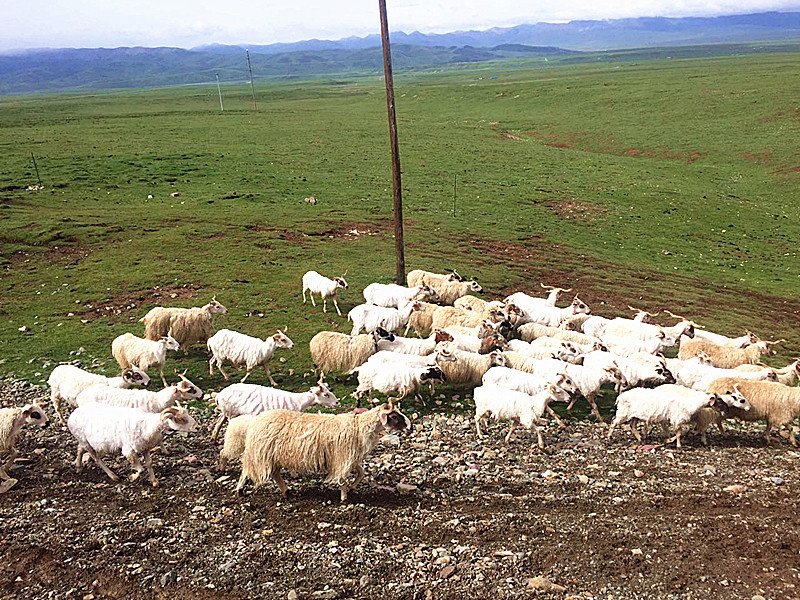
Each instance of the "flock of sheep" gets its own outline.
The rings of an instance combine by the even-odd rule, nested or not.
[[[373,283],[363,290],[365,301],[347,314],[353,326],[350,334],[322,330],[310,340],[309,348],[320,380],[306,392],[291,392],[277,388],[267,365],[277,348],[293,348],[285,329],[264,340],[223,328],[213,334],[213,317],[228,311],[215,299],[201,308],[154,308],[143,317],[145,339],[126,332],[112,342],[112,353],[122,369],[120,376],[107,378],[68,364],[56,366],[48,380],[54,410],[78,442],[75,469],[81,471],[86,453],[114,482],[120,478],[103,462],[103,455],[122,453],[133,466],[132,481],[146,471],[152,486],[158,485],[151,464],[151,450],[160,444],[166,430],[194,432],[198,424],[181,402],[201,399],[204,393],[182,374],[180,382],[168,387],[163,373],[167,350],[184,349],[203,341],[210,352],[209,372],[217,368],[227,381],[226,362],[247,372],[242,380],[221,390],[214,399],[221,412],[212,432],[214,442],[228,419],[218,468],[225,469],[229,461],[241,458],[242,468],[237,494],[250,479],[257,488],[271,478],[285,495],[287,486],[280,472],[326,474],[326,482],[339,485],[342,502],[364,476],[363,461],[385,431],[410,431],[412,423],[398,409],[400,401],[411,396],[424,403],[423,391],[440,382],[473,388],[475,429],[480,438],[487,419],[511,421],[506,443],[518,424],[536,433],[538,446],[544,448],[541,427],[547,415],[564,425],[550,405],[554,402],[566,402],[568,413],[581,397],[588,402],[596,419],[603,421],[595,400],[603,385],[612,385],[618,394],[616,414],[606,433],[609,440],[618,426],[627,422],[638,441],[643,440],[637,425],[670,427],[679,448],[683,429],[693,426],[707,443],[705,430],[727,418],[767,421],[765,436],[769,444],[771,431],[791,424],[800,413],[799,360],[778,370],[759,363],[777,342],[762,341],[749,332],[737,339],[706,331],[690,320],[668,312],[678,323],[668,327],[645,322],[653,315],[639,310],[633,319],[595,316],[577,295],[567,307],[556,306],[560,294],[571,290],[545,286],[545,298],[518,292],[501,301],[487,302],[469,293],[483,291],[476,281],[465,281],[455,272],[446,275],[417,270],[408,273],[409,286]],[[0,493],[17,483],[7,472],[17,456],[15,442],[24,424],[48,425],[47,414],[36,404],[0,410]],[[388,397],[387,404],[340,414],[303,413],[310,406],[336,407],[338,400],[324,382],[324,373],[357,374],[358,386],[353,394],[357,403],[376,392]],[[302,296],[321,296],[324,312],[330,299],[339,316],[338,291],[349,287],[343,276],[330,279],[312,271],[304,274]],[[130,388],[149,384],[149,369],[157,369],[165,388],[157,392]],[[244,383],[254,368],[263,367],[273,387]],[[65,422],[62,402],[75,407]],[[677,347],[677,358],[666,358],[663,352]],[[796,446],[793,425],[788,438]],[[418,337],[407,337],[412,328]]]

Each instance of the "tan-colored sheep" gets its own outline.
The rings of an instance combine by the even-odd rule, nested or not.
[[[702,340],[692,340],[682,345],[679,351],[678,358],[684,361],[701,354],[706,354],[714,367],[732,369],[740,365],[758,363],[763,355],[771,355],[775,351],[770,347],[786,340],[779,340],[774,342],[760,341],[742,349],[729,346],[723,346]]]
[[[394,340],[394,336],[381,328],[371,333],[352,336],[338,332],[326,331],[319,332],[311,339],[309,346],[316,372],[335,373],[348,373],[368,360],[370,356],[378,351],[378,339]]]
[[[242,459],[242,472],[235,491],[239,493],[249,478],[257,489],[270,478],[274,480],[284,497],[288,488],[281,474],[282,468],[294,474],[326,474],[326,483],[339,485],[342,502],[346,501],[349,490],[359,484],[365,475],[362,463],[378,442],[382,431],[411,431],[411,422],[390,403],[358,414],[351,413],[336,415],[301,413],[283,410],[268,411],[253,418],[248,428]],[[351,486],[346,483],[346,479],[354,469],[357,477]]]
[[[451,362],[443,362],[439,365],[446,377],[448,383],[454,385],[465,384],[475,386],[480,385],[484,374],[493,366],[507,366],[506,360],[500,351],[494,351],[488,354],[481,354],[454,349],[450,350],[455,359]]]
[[[238,460],[241,456],[244,450],[246,437],[250,424],[255,415],[244,414],[230,420],[224,436],[224,443],[219,455],[218,471],[224,471],[229,461]]]
[[[15,446],[22,427],[26,424],[37,425],[41,427],[46,427],[49,423],[47,415],[37,404],[28,404],[22,407],[0,409],[0,481],[0,493],[4,493],[16,484],[17,480],[11,477],[7,472],[11,467],[19,454]]]
[[[410,329],[413,329],[416,334],[420,337],[427,337],[433,332],[432,321],[434,312],[439,308],[439,305],[426,302],[419,302],[420,309],[412,312],[410,316],[405,330],[403,335],[407,336]]]
[[[170,334],[179,342],[183,350],[187,351],[190,346],[198,342],[206,342],[213,333],[213,319],[216,314],[226,314],[227,310],[214,296],[210,303],[198,308],[155,307],[139,320],[145,324],[145,337],[150,340],[157,340]]]
[[[496,323],[506,320],[507,316],[503,307],[495,307],[489,308],[486,312],[468,311],[456,307],[444,306],[438,308],[433,314],[432,325],[434,329],[444,329],[450,326],[454,325],[466,327],[479,327],[485,319]]]
[[[794,360],[796,361],[782,368],[777,369],[761,364],[751,364],[740,365],[734,368],[742,372],[759,373],[766,374],[770,372],[775,373],[778,382],[788,386],[792,386],[796,384],[800,375],[800,360]]]

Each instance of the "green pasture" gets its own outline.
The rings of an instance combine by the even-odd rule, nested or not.
[[[720,332],[739,334],[746,326],[768,339],[788,338],[776,365],[800,353],[798,322],[800,279],[797,256],[800,168],[800,53],[741,57],[550,66],[546,63],[498,63],[399,75],[395,81],[405,206],[407,268],[454,269],[478,279],[491,297],[519,289],[536,290],[539,282],[574,285],[599,315],[625,315],[627,304],[682,313]],[[42,383],[57,362],[75,360],[108,374],[116,371],[109,342],[123,331],[143,334],[139,318],[154,305],[200,306],[214,294],[230,311],[217,325],[264,337],[287,325],[297,348],[277,353],[272,368],[280,385],[299,390],[309,382],[308,340],[320,329],[350,330],[345,318],[300,304],[300,276],[310,268],[331,276],[346,271],[350,289],[340,303],[344,313],[362,300],[361,289],[372,281],[390,282],[394,273],[391,178],[384,83],[374,76],[339,80],[258,85],[255,111],[249,87],[223,87],[225,110],[220,112],[216,86],[68,95],[0,97],[0,371]],[[207,375],[205,350],[199,347],[188,356],[173,356],[168,365],[184,370],[204,389],[219,390],[225,382]],[[37,183],[31,153],[36,160],[44,189],[28,190]],[[340,382],[334,389],[342,395],[354,385]],[[256,372],[250,381],[261,384],[267,378]],[[314,207],[302,200],[312,194],[319,202]]]

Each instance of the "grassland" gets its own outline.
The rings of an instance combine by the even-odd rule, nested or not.
[[[684,313],[717,330],[737,332],[747,326],[767,337],[788,338],[781,360],[800,353],[798,241],[800,141],[800,53],[742,57],[548,67],[493,64],[397,77],[396,87],[405,207],[408,268],[453,268],[479,279],[489,293],[535,288],[539,282],[574,284],[596,313],[619,314],[627,303]],[[359,303],[361,289],[371,281],[389,281],[394,271],[389,160],[384,89],[377,78],[267,85],[257,88],[258,110],[253,110],[249,88],[224,88],[225,112],[220,112],[215,87],[0,99],[0,368],[41,384],[57,362],[75,359],[111,374],[110,340],[124,331],[142,332],[138,320],[153,304],[201,305],[214,293],[231,311],[218,324],[259,336],[286,325],[297,346],[278,371],[281,384],[300,389],[310,364],[306,343],[317,330],[336,328],[348,331],[346,320],[300,305],[300,277],[309,268],[328,274],[349,271],[343,310]],[[219,389],[223,381],[208,379],[203,351],[171,361],[205,388]],[[44,189],[28,190],[37,180],[30,154],[36,158]],[[315,207],[302,202],[310,194],[320,201]]]

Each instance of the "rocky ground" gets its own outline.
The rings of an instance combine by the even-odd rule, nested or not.
[[[19,484],[0,496],[0,599],[308,598],[599,598],[800,598],[800,522],[797,499],[800,453],[783,440],[768,449],[759,435],[760,429],[749,426],[712,436],[708,449],[690,436],[682,450],[656,445],[664,439],[658,432],[642,447],[622,428],[611,443],[604,441],[604,426],[572,419],[567,431],[549,430],[545,436],[547,451],[539,452],[528,433],[521,430],[509,446],[503,445],[504,426],[492,426],[488,440],[478,443],[468,413],[417,417],[413,435],[387,436],[367,461],[367,479],[342,506],[337,490],[325,487],[319,478],[290,479],[290,497],[283,501],[271,484],[238,499],[232,492],[238,475],[235,466],[226,474],[215,472],[217,450],[210,440],[211,411],[199,415],[203,430],[189,436],[170,435],[169,455],[157,454],[153,464],[162,487],[153,490],[146,481],[112,483],[93,464],[78,475],[72,466],[76,444],[56,421],[46,430],[26,430],[19,445],[23,457],[11,472]],[[11,406],[41,395],[41,390],[8,380],[0,387],[0,405]],[[120,474],[129,470],[120,458],[109,463]]]

